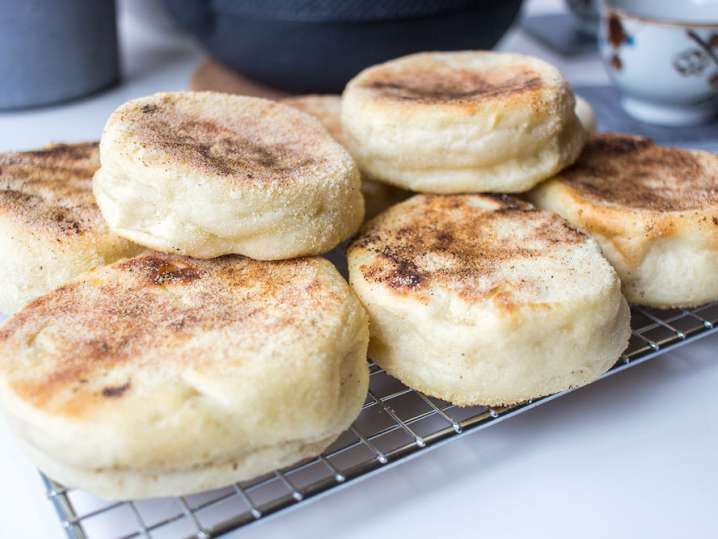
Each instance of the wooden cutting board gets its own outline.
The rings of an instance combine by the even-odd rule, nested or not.
[[[212,91],[273,99],[285,97],[289,94],[253,81],[226,67],[212,60],[206,60],[197,68],[191,77],[189,85],[191,91]]]

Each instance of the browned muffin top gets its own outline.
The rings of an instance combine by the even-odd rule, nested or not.
[[[718,156],[707,153],[659,146],[646,138],[630,135],[609,133],[594,136],[588,143],[576,164],[560,174],[559,179],[588,199],[600,204],[625,206],[644,210],[665,211],[680,211],[701,209],[718,204]]]
[[[383,285],[400,294],[411,294],[424,298],[435,287],[451,290],[467,301],[481,301],[488,298],[497,298],[511,304],[518,296],[540,296],[544,280],[552,277],[530,267],[531,261],[567,259],[570,268],[570,254],[566,247],[585,243],[588,238],[554,214],[537,210],[525,202],[506,196],[464,195],[418,195],[392,208],[367,224],[361,235],[350,247],[350,251],[364,251],[371,255],[359,269],[367,281]]]
[[[323,174],[337,166],[335,153],[326,146],[334,141],[316,123],[288,107],[261,99],[210,93],[179,92],[160,94],[129,102],[113,114],[105,132],[115,139],[129,143],[146,151],[143,156],[162,166],[183,166],[198,173],[235,180],[265,183],[299,181]]]
[[[496,73],[475,71],[467,69],[445,69],[441,70],[418,70],[395,73],[378,73],[367,82],[366,86],[387,97],[399,100],[414,101],[425,103],[438,103],[448,101],[461,101],[486,99],[540,88],[543,83],[535,73],[525,69],[508,70]]]
[[[376,96],[391,100],[433,105],[444,103],[460,105],[484,103],[489,100],[510,99],[527,94],[535,94],[549,83],[542,73],[529,61],[519,56],[477,51],[449,53],[427,53],[412,55],[369,68],[359,75],[353,84],[368,90]]]
[[[118,399],[129,394],[145,373],[156,377],[189,368],[228,369],[237,361],[252,361],[253,354],[267,346],[288,346],[306,339],[326,338],[342,320],[348,289],[325,259],[312,258],[273,262],[260,262],[237,256],[229,256],[207,261],[149,252],[142,255],[100,268],[35,300],[6,322],[0,330],[0,375],[18,396],[35,407],[63,415],[83,417],[105,401]],[[209,358],[205,352],[208,346],[214,351]]]
[[[53,144],[37,151],[0,153],[0,214],[22,226],[28,226],[36,231],[57,237],[61,242],[62,238],[83,234],[89,231],[106,228],[92,194],[92,176],[99,167],[98,146],[96,142],[75,144]]]

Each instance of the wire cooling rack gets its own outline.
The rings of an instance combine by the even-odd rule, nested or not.
[[[372,364],[368,397],[360,416],[351,427],[321,456],[231,487],[185,497],[110,503],[78,490],[71,490],[43,476],[49,498],[54,505],[68,536],[73,539],[135,538],[172,539],[193,537],[207,539],[260,522],[271,516],[303,504],[418,455],[449,441],[489,426],[567,393],[563,392],[515,406],[497,408],[475,407],[459,408],[408,388]],[[627,350],[605,377],[655,357],[684,344],[718,331],[718,302],[692,310],[653,310],[633,307],[632,312],[632,336]]]

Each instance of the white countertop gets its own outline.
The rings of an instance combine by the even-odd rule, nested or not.
[[[243,536],[270,538],[460,537],[605,538],[707,538],[718,537],[718,420],[718,336],[714,336],[595,384],[474,435],[466,437],[311,504],[237,534]],[[97,138],[109,112],[127,99],[156,91],[184,88],[201,55],[189,41],[149,35],[141,26],[127,19],[122,24],[125,84],[101,95],[61,106],[18,113],[0,113],[0,149],[28,149],[53,141],[77,141]],[[65,536],[35,469],[20,453],[4,424],[0,421],[0,537],[61,539]],[[515,31],[502,42],[502,48],[537,54],[557,64],[574,84],[597,84],[608,80],[597,59],[563,60]],[[527,8],[534,12],[559,8],[560,0],[532,0]]]

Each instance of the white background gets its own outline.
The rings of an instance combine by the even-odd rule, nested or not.
[[[263,538],[461,537],[508,538],[718,538],[718,396],[718,337],[712,337],[583,389],[479,433],[464,438],[312,504],[237,534]],[[184,88],[201,55],[190,41],[150,32],[138,19],[122,18],[122,41],[126,80],[121,87],[94,97],[62,106],[21,113],[0,113],[0,150],[32,148],[49,142],[96,139],[109,112],[127,99],[156,91]],[[61,539],[64,535],[36,471],[19,452],[4,425],[0,422],[0,537]],[[567,61],[551,53],[515,30],[502,41],[502,49],[533,53],[557,64],[573,83],[603,83],[608,79],[596,59]],[[529,13],[562,8],[559,0],[532,0],[527,5]]]

